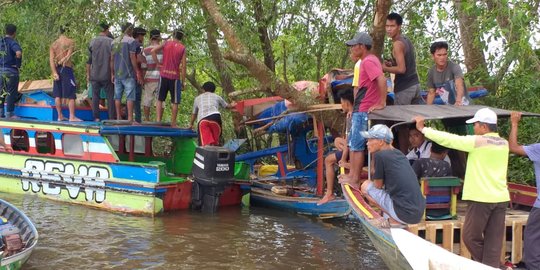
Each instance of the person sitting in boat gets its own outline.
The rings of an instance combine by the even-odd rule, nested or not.
[[[422,158],[429,158],[431,154],[431,150],[432,142],[426,140],[424,135],[414,127],[409,127],[409,135],[408,140],[411,148],[409,152],[406,156],[412,165],[416,160]]]
[[[414,162],[412,166],[413,169],[419,179],[426,177],[443,177],[452,175],[451,165],[444,159],[447,157],[448,149],[436,143],[432,142],[430,149],[430,158],[421,158]]]
[[[1,136],[0,137],[0,145],[4,150],[4,151],[8,152],[13,153],[13,150],[11,146],[6,144],[4,140],[4,136],[3,133],[0,132]]]
[[[374,180],[365,180],[361,186],[361,190],[368,200],[378,206],[385,213],[384,218],[388,220],[380,224],[415,224],[421,221],[425,208],[425,199],[420,190],[416,176],[404,154],[392,146],[393,135],[390,129],[386,125],[379,124],[374,126],[368,131],[361,132],[361,134],[367,141],[367,147],[369,152],[373,157],[372,171],[374,171],[372,178]]]
[[[430,49],[434,63],[428,72],[427,81],[428,92],[426,104],[433,104],[436,96],[438,94],[445,104],[449,104],[458,106],[465,105],[469,105],[471,102],[465,85],[463,73],[461,67],[457,64],[448,60],[448,43],[444,40],[437,40],[431,44]]]
[[[321,205],[335,199],[334,190],[334,183],[336,176],[334,167],[336,164],[347,169],[349,169],[350,166],[348,158],[348,152],[347,139],[342,137],[337,137],[334,141],[334,145],[338,150],[334,152],[329,154],[325,159],[325,168],[326,188],[326,192],[324,196],[316,205]],[[354,99],[353,93],[353,89],[344,89],[340,94],[341,105],[344,113],[347,114],[352,111]],[[350,122],[348,118],[346,118],[346,130],[345,134],[349,133],[350,126]]]
[[[505,229],[505,214],[510,198],[507,186],[507,174],[509,147],[508,142],[497,133],[497,114],[489,108],[482,108],[475,113],[474,117],[466,121],[467,124],[474,124],[474,136],[461,136],[437,130],[424,126],[424,118],[418,115],[414,118],[417,127],[427,138],[444,146],[468,153],[466,174],[465,172],[462,200],[469,201],[462,232],[464,244],[471,253],[473,260],[480,262],[489,266],[498,268],[500,264],[500,257]]]
[[[221,115],[219,109],[220,107],[227,108],[232,108],[236,106],[236,102],[229,104],[220,96],[214,93],[216,88],[215,84],[212,82],[205,82],[202,87],[205,92],[196,97],[193,106],[193,111],[189,128],[193,130],[193,125],[196,119],[198,123],[199,145],[201,146],[210,145],[219,145],[219,141],[221,133]]]
[[[524,233],[523,260],[527,269],[540,269],[540,245],[538,244],[540,241],[540,194],[537,194],[536,200],[529,214]],[[537,189],[540,187],[540,143],[538,143],[527,145],[521,145],[517,143],[518,128],[518,124],[521,118],[521,113],[517,112],[511,112],[511,129],[509,137],[509,148],[512,153],[522,156],[526,156],[533,162],[535,171]]]

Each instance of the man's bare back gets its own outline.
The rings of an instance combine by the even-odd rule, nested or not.
[[[73,40],[69,38],[64,35],[62,35],[51,45],[51,49],[54,55],[54,61],[56,65],[60,65],[69,67],[73,67],[73,64],[71,60],[71,56],[73,53],[73,49],[75,44]]]

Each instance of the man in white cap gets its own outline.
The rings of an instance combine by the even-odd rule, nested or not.
[[[367,139],[367,146],[369,153],[373,154],[373,165],[374,171],[372,180],[367,180],[362,183],[361,190],[368,200],[377,205],[385,214],[390,224],[415,224],[421,221],[425,208],[425,200],[419,187],[416,175],[404,154],[392,146],[393,135],[390,129],[386,125],[379,124],[374,126],[368,131],[361,132],[362,136]]]
[[[477,111],[472,119],[465,122],[473,125],[475,135],[462,136],[440,131],[424,126],[424,119],[419,116],[415,117],[417,129],[424,133],[425,137],[443,146],[466,152],[468,153],[467,167],[465,175],[462,199],[469,202],[462,231],[463,235],[463,240],[474,260],[496,268],[500,267],[500,257],[503,237],[505,232],[505,211],[510,199],[507,187],[507,172],[509,148],[508,141],[500,137],[497,131],[497,114],[489,108],[482,108]]]
[[[386,105],[386,82],[379,59],[371,52],[372,42],[371,36],[365,32],[359,32],[351,39],[345,43],[349,48],[361,61],[358,80],[357,84],[354,89],[354,99],[353,110],[351,118],[351,126],[350,135],[348,138],[348,143],[350,154],[351,169],[348,175],[340,177],[340,183],[347,183],[358,188],[360,181],[360,172],[363,166],[364,162],[365,139],[358,135],[362,131],[366,131],[368,126],[368,113],[374,110],[384,109]]]

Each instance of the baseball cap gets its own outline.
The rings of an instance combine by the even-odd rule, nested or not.
[[[391,143],[394,138],[392,133],[390,129],[386,125],[380,124],[378,124],[374,126],[368,131],[364,131],[360,132],[361,136],[362,136],[367,139],[379,139],[383,140],[387,143]]]
[[[471,124],[471,123],[480,122],[490,124],[497,124],[497,117],[496,113],[492,110],[488,108],[483,108],[479,110],[475,113],[474,117],[468,120],[466,120],[466,123]]]
[[[350,40],[345,43],[346,45],[351,46],[359,44],[369,45],[371,46],[373,42],[372,38],[368,33],[364,32],[357,32],[354,37]]]

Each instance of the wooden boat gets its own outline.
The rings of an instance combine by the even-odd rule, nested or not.
[[[18,252],[5,257],[4,252],[0,252],[0,270],[15,269],[21,269],[23,264],[27,261],[38,242],[38,233],[33,223],[25,214],[9,203],[0,199],[0,216],[5,217],[13,225],[19,229],[22,242],[23,242],[23,248]]]
[[[342,185],[344,196],[351,207],[354,215],[362,225],[370,239],[385,263],[391,269],[495,269],[470,260],[470,254],[460,238],[456,244],[456,236],[463,224],[463,216],[458,215],[454,220],[445,220],[423,221],[419,224],[409,226],[405,228],[383,228],[380,221],[381,217],[379,210],[371,207],[358,190],[354,189],[347,185]],[[471,118],[478,109],[486,106],[462,106],[458,107],[449,105],[404,105],[402,106],[389,106],[383,110],[372,112],[369,116],[370,121],[391,121],[395,123],[392,127],[412,123],[413,116],[420,115],[429,120],[451,119],[461,121]],[[523,227],[526,223],[528,213],[523,211],[507,210],[506,225],[508,238],[505,234],[505,244],[500,258],[505,259],[510,251],[509,261],[514,264],[521,262]],[[510,111],[492,108],[500,118],[510,117]],[[539,117],[540,114],[526,113],[522,115]],[[520,203],[519,199],[514,201],[515,196],[511,196],[512,203]]]
[[[260,119],[249,121],[253,124],[267,123],[276,120],[266,133],[278,133],[283,134],[287,137],[288,143],[274,147],[254,151],[236,156],[236,161],[248,163],[253,173],[255,169],[255,165],[261,158],[274,157],[277,161],[277,171],[268,176],[260,176],[251,180],[250,203],[259,206],[276,208],[291,212],[323,218],[330,218],[346,216],[350,213],[350,209],[346,201],[342,197],[325,204],[320,205],[316,204],[323,196],[323,145],[327,145],[330,139],[329,137],[324,137],[322,129],[314,131],[311,117],[305,113],[297,113],[279,119],[276,115],[280,115],[286,108],[286,101],[279,97],[269,97],[271,98],[251,99],[238,102],[237,111],[251,119]],[[316,138],[310,138],[310,133],[317,133]],[[295,163],[292,169],[286,164]],[[280,189],[286,192],[275,192]]]
[[[48,120],[50,113],[43,113],[43,110],[53,111],[55,106],[34,104],[30,106],[21,104],[19,109],[24,109],[25,114],[16,119],[0,119],[0,125],[5,143],[13,148],[13,154],[0,149],[0,192],[24,194],[28,193],[52,199],[85,205],[107,210],[137,214],[153,215],[164,212],[190,208],[192,200],[192,186],[191,173],[196,147],[196,133],[192,130],[153,125],[133,125],[122,122],[61,122]],[[242,191],[239,186],[233,184],[226,187],[220,199],[220,206],[241,204]]]

